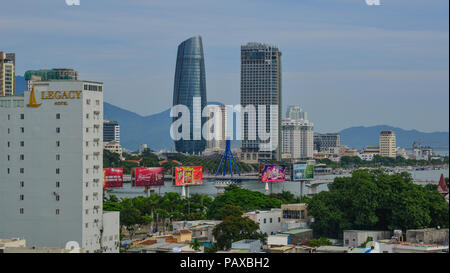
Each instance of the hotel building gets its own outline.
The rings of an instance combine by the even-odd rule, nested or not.
[[[379,141],[379,152],[381,156],[386,157],[390,157],[395,158],[396,156],[396,137],[394,132],[392,131],[382,131],[380,132]]]
[[[119,212],[103,212],[103,194],[102,190],[103,170],[102,166],[103,148],[102,140],[103,134],[103,83],[74,80],[50,80],[48,81],[32,81],[29,89],[21,96],[0,97],[0,238],[25,238],[27,246],[64,248],[68,242],[74,241],[87,252],[119,252]]]

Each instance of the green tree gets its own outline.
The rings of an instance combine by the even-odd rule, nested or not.
[[[403,173],[390,175],[381,170],[368,171],[361,170],[353,172],[352,176],[335,178],[334,183],[329,185],[329,191],[323,191],[308,200],[308,214],[314,217],[315,221],[312,226],[316,235],[341,238],[343,229],[390,230],[399,229],[404,230],[408,229],[440,226],[448,228],[449,218],[449,208],[443,197],[434,189],[414,184],[409,173]]]
[[[200,251],[200,248],[202,244],[196,239],[192,240],[194,241],[190,241],[192,242],[189,244],[192,249],[196,251]]]
[[[135,226],[143,223],[143,219],[141,216],[140,211],[135,208],[124,207],[120,212],[120,224],[126,227],[127,230],[130,234],[130,238],[132,238],[134,234],[135,230]]]
[[[264,243],[267,238],[267,234],[256,231],[259,229],[259,225],[254,222],[250,219],[246,217],[228,216],[219,224],[213,229],[213,234],[217,241],[217,249],[227,249],[231,248],[231,244],[236,241],[247,239],[256,239],[260,240]]]

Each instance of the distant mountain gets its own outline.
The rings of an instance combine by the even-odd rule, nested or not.
[[[169,109],[160,113],[144,117],[127,110],[120,108],[105,102],[104,105],[104,119],[118,121],[121,127],[121,142],[122,146],[130,150],[137,150],[139,145],[145,143],[151,148],[155,150],[165,149],[169,150],[173,149],[173,142],[170,137],[170,125],[172,121],[169,115],[170,111]],[[402,147],[411,147],[412,143],[420,139],[424,145],[437,146],[449,146],[449,132],[439,132],[427,133],[414,130],[405,130],[400,128],[384,125],[367,127],[361,126],[348,128],[339,132],[341,136],[341,144],[354,148],[361,149],[369,145],[378,145],[379,133],[384,130],[392,130],[396,133],[397,146]],[[233,148],[239,147],[239,142],[233,141]],[[218,104],[211,101],[210,104]]]
[[[428,133],[415,130],[406,130],[399,128],[386,125],[379,125],[377,126],[365,127],[363,126],[347,128],[339,132],[341,136],[341,145],[346,145],[354,148],[361,149],[369,145],[378,146],[379,137],[379,133],[384,130],[392,130],[396,136],[396,143],[398,147],[411,147],[413,142],[419,140],[423,141],[423,145],[432,146],[449,146],[449,132],[436,132]]]
[[[170,125],[172,121],[169,115],[170,109],[164,111],[153,115],[143,116],[137,114],[105,102],[104,105],[104,119],[118,121],[121,127],[121,143],[124,148],[137,151],[139,144],[148,144],[149,147],[155,150],[165,149],[169,150],[173,149],[174,145],[170,135]],[[378,145],[379,132],[383,130],[392,130],[396,133],[397,146],[402,147],[411,147],[412,143],[420,139],[424,145],[437,146],[449,146],[449,132],[437,132],[427,133],[414,130],[406,130],[399,128],[386,125],[379,125],[377,126],[366,127],[362,126],[348,128],[339,132],[341,136],[341,144],[349,146],[354,148],[361,149],[369,145]],[[16,94],[23,94],[26,89],[26,82],[24,76],[16,76]],[[232,141],[232,148],[238,148],[240,143],[239,141]],[[221,104],[217,102],[209,102],[209,104]]]
[[[16,76],[15,79],[15,93],[19,95],[19,94],[23,94],[24,92],[27,88],[27,84],[25,78],[22,76]]]
[[[113,120],[118,122],[120,126],[120,135],[122,147],[133,151],[137,150],[140,144],[148,144],[148,147],[155,150],[165,149],[170,150],[174,147],[173,142],[170,136],[170,127],[172,120],[170,117],[170,109],[157,114],[146,116],[142,116],[127,110],[126,110],[105,102],[104,105],[104,120]]]

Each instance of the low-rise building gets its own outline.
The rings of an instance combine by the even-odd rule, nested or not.
[[[313,230],[311,229],[305,229],[301,228],[299,229],[295,229],[286,231],[281,234],[287,235],[289,236],[288,240],[289,244],[295,245],[299,245],[303,243],[312,239],[313,237]]]
[[[275,234],[281,231],[281,214],[282,210],[280,209],[272,209],[269,211],[253,211],[243,214],[243,217],[247,217],[256,223],[259,224],[259,231],[260,231],[269,235]]]
[[[402,242],[390,240],[382,240],[377,242],[375,246],[375,250],[379,251],[379,253],[439,253],[448,252],[449,247],[448,245],[424,244],[420,243]]]
[[[406,241],[411,243],[426,244],[436,244],[441,245],[448,244],[449,230],[450,229],[443,229],[428,228],[424,229],[407,230],[406,235]]]
[[[297,228],[305,228],[309,226],[310,218],[307,213],[307,203],[298,203],[296,204],[281,204],[282,215],[281,224],[282,231],[286,231],[290,229]]]
[[[256,253],[262,252],[261,251],[261,244],[260,240],[250,240],[246,239],[244,240],[243,240],[232,243],[232,245],[231,249],[236,251],[237,252]]]
[[[377,241],[385,239],[390,239],[391,237],[390,232],[388,231],[377,231],[355,230],[344,230],[343,232],[344,242],[344,246],[347,247],[358,247],[365,243],[369,237],[371,237],[373,241]]]
[[[116,142],[112,141],[114,142],[105,142],[103,143],[103,147],[104,149],[109,151],[113,153],[119,154],[120,158],[122,158],[122,148],[120,144],[121,143]]]

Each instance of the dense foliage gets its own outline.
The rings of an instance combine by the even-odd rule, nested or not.
[[[331,161],[330,159],[318,159],[317,163],[325,164],[329,167],[334,168],[342,168],[365,167],[378,167],[382,166],[386,167],[405,166],[415,166],[440,165],[444,165],[449,163],[449,157],[442,158],[444,160],[435,159],[427,161],[425,160],[405,159],[404,157],[398,156],[396,158],[384,157],[379,155],[375,155],[372,161],[366,161],[357,156],[351,157],[347,156],[341,157],[340,161],[338,162]]]
[[[410,173],[404,173],[389,175],[381,170],[365,171],[355,171],[351,177],[343,177],[335,178],[334,183],[329,185],[329,191],[323,191],[315,195],[308,202],[308,214],[314,217],[313,228],[316,236],[321,235],[331,237],[342,237],[342,231],[347,229],[380,230],[410,229],[441,226],[439,227],[449,227],[449,206],[442,195],[436,190],[436,186],[424,186],[413,184]]]
[[[279,208],[284,200],[273,197],[268,196],[260,192],[250,190],[241,188],[234,187],[223,194],[216,197],[209,208],[207,216],[211,219],[216,219],[220,220],[223,219],[224,214],[223,210],[227,205],[238,206],[244,211],[259,210],[269,209],[274,208]]]
[[[146,224],[156,224],[155,230],[159,230],[158,228],[166,229],[170,228],[171,221],[186,220],[197,220],[206,219],[206,212],[212,201],[211,197],[201,194],[193,194],[190,198],[182,199],[178,193],[171,192],[161,196],[154,194],[149,197],[124,198],[122,201],[113,195],[108,198],[104,197],[104,211],[120,211],[120,222],[121,226],[125,226],[131,233],[135,226]]]

